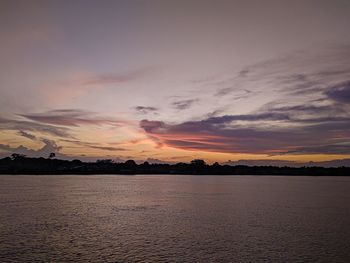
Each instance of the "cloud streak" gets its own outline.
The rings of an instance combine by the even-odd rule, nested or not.
[[[144,68],[142,69],[136,70],[126,73],[122,74],[118,73],[110,74],[98,75],[84,79],[84,80],[79,81],[80,84],[84,86],[102,85],[106,85],[122,83],[129,82],[142,78],[148,74],[154,69],[148,68]]]
[[[194,103],[198,101],[198,99],[188,99],[184,100],[181,100],[173,102],[172,105],[175,109],[180,110],[184,110],[188,109],[192,107]]]
[[[156,114],[159,110],[158,108],[149,106],[137,106],[133,108],[139,113],[142,114],[147,114],[151,113]]]
[[[35,136],[31,134],[21,130],[22,131],[18,131],[18,134],[23,137],[34,141],[37,140],[36,136]]]
[[[350,80],[343,83],[337,85],[328,89],[325,93],[329,98],[337,102],[343,103],[350,104]]]
[[[104,146],[98,143],[95,143],[85,142],[77,140],[73,140],[61,139],[60,141],[69,143],[77,145],[84,147],[95,149],[97,149],[107,151],[124,151],[127,149],[119,147]]]
[[[24,134],[23,132],[37,132],[43,133],[49,135],[60,137],[71,137],[70,131],[68,128],[64,127],[58,127],[51,125],[44,124],[28,121],[17,120],[13,119],[3,118],[0,117],[0,130],[11,130],[19,132],[21,136],[27,136],[28,139],[28,133]]]
[[[125,122],[107,118],[97,117],[96,118],[95,113],[90,112],[76,109],[65,109],[63,110],[54,110],[42,113],[21,114],[19,115],[30,120],[42,123],[64,126],[70,126],[75,127],[83,125],[106,125],[119,126],[125,124]]]

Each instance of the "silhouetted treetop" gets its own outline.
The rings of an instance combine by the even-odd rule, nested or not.
[[[99,159],[101,160],[97,160],[96,162],[102,164],[111,164],[115,162],[111,159]]]
[[[136,166],[137,165],[135,161],[133,160],[127,160],[125,163],[125,165],[130,166]]]
[[[194,159],[196,160],[192,160],[191,163],[190,161],[191,165],[196,166],[205,166],[206,164],[204,160],[198,159]]]
[[[12,154],[11,155],[12,160],[21,160],[26,158],[26,156],[27,155],[14,153]]]
[[[99,160],[95,162],[84,162],[77,160],[72,161],[49,158],[32,158],[19,154],[12,154],[11,157],[0,159],[0,174],[179,174],[202,175],[311,175],[320,176],[324,175],[333,176],[350,176],[350,167],[329,168],[317,167],[302,167],[298,168],[286,167],[262,166],[252,166],[238,165],[234,166],[226,165],[221,165],[217,162],[212,165],[206,164],[204,160],[197,159],[193,160],[189,163],[165,164],[151,164],[148,162],[139,165],[133,160],[129,160],[124,163],[115,163],[112,159]]]

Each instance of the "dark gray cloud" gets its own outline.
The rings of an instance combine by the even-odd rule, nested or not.
[[[227,88],[222,88],[218,89],[216,93],[215,92],[215,96],[220,96],[218,97],[225,96],[233,91],[233,88],[231,87],[225,87]]]
[[[232,99],[235,100],[243,99],[248,98],[252,95],[252,91],[251,91],[247,89],[239,89],[235,87],[226,87],[218,89],[214,95],[214,96],[219,97],[223,97],[229,94],[234,93]]]
[[[337,154],[350,154],[350,139],[347,140],[349,141],[338,144],[317,145],[311,146],[302,147],[298,147],[294,150],[292,150],[285,153],[288,154]]]
[[[348,81],[334,86],[328,89],[325,93],[329,98],[337,102],[349,104],[350,102],[350,81]]]
[[[136,106],[134,109],[139,113],[143,114],[147,114],[152,113],[154,114],[158,112],[159,109],[155,107],[147,106]]]
[[[165,126],[164,122],[159,121],[155,121],[143,120],[140,123],[140,127],[144,129],[147,132],[152,133],[152,132],[157,130],[162,127]]]
[[[233,121],[258,121],[275,120],[279,120],[283,121],[290,120],[290,118],[288,114],[275,112],[268,112],[264,113],[251,114],[237,115],[227,115],[216,117],[211,117],[207,119],[204,121],[205,123],[218,124],[226,124]]]
[[[198,101],[198,99],[188,99],[184,100],[176,101],[172,103],[173,107],[177,109],[178,110],[182,110],[189,109],[194,103]]]
[[[90,145],[89,147],[91,148],[103,150],[110,151],[125,151],[126,149],[118,147],[101,146],[94,145]]]
[[[267,111],[271,113],[283,114],[287,114],[289,117],[289,119],[295,122],[308,123],[310,124],[320,122],[331,122],[333,123],[341,121],[342,122],[350,120],[350,115],[348,110],[341,105],[333,103],[335,104],[318,105],[308,104],[303,105],[283,106],[273,106],[273,104],[269,104],[264,106],[261,110]]]
[[[33,135],[24,131],[20,130],[19,132],[18,130],[18,134],[23,137],[27,138],[31,140],[37,140],[36,136]]]

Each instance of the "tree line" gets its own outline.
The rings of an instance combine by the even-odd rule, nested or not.
[[[301,175],[324,176],[346,176],[350,175],[350,167],[327,168],[321,167],[286,167],[268,166],[222,165],[217,162],[211,165],[207,164],[204,160],[197,159],[193,160],[189,163],[163,164],[145,162],[138,164],[133,160],[128,160],[124,162],[116,162],[110,159],[97,160],[96,162],[84,162],[80,160],[64,160],[56,159],[53,152],[46,158],[34,158],[19,154],[13,154],[9,157],[0,159],[0,174],[131,174],[178,174],[201,175]]]

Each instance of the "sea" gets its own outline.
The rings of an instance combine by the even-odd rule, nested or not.
[[[350,177],[284,176],[254,176],[142,175],[0,175],[0,262],[328,262],[350,262]]]

